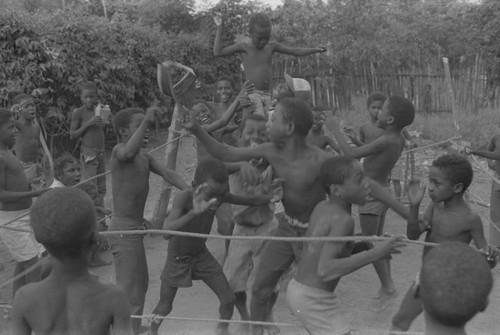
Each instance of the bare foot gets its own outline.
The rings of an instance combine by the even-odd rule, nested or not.
[[[380,294],[379,300],[376,305],[375,309],[377,313],[384,311],[396,298],[398,296],[398,292],[395,290],[388,292],[384,290],[382,290],[378,293]]]

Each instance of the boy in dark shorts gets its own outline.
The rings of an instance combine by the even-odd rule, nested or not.
[[[164,225],[164,229],[209,234],[211,230],[215,212],[222,202],[245,205],[254,206],[263,205],[280,200],[282,193],[281,185],[276,182],[272,188],[273,190],[270,195],[241,196],[229,193],[228,172],[223,163],[212,158],[208,158],[199,163],[196,169],[192,188],[180,192],[175,198],[169,215]],[[171,236],[169,239],[167,260],[161,278],[160,300],[152,313],[163,317],[171,312],[173,301],[179,287],[192,287],[192,280],[203,280],[219,298],[220,304],[219,311],[221,319],[227,320],[231,319],[234,306],[234,296],[230,288],[221,266],[207,249],[204,238],[180,236]],[[229,334],[227,323],[218,323],[216,330],[216,334]],[[161,319],[152,321],[150,334],[158,334],[158,330],[161,324]]]
[[[356,148],[351,147],[346,141],[337,123],[333,118],[328,123],[344,154],[354,158],[360,158],[365,157],[363,164],[365,175],[390,191],[389,179],[391,171],[399,158],[406,142],[401,130],[413,122],[415,115],[415,110],[413,105],[408,99],[397,96],[392,96],[383,103],[382,107],[378,112],[376,126],[383,129],[383,133],[368,143]],[[371,197],[359,208],[360,224],[363,235],[371,236],[376,235],[380,236],[383,231],[387,209],[387,205]],[[379,300],[377,308],[379,312],[384,309],[396,298],[397,294],[391,275],[389,260],[385,259],[373,263],[378,276],[381,282],[381,288],[376,296]]]
[[[493,267],[500,254],[500,250],[487,245],[480,216],[472,210],[464,199],[464,193],[471,184],[473,176],[472,166],[464,157],[457,155],[443,155],[433,162],[429,172],[429,195],[432,201],[426,210],[423,218],[419,220],[419,208],[426,189],[415,182],[411,183],[408,194],[410,205],[410,218],[407,224],[407,234],[410,239],[417,239],[426,232],[425,242],[440,243],[450,241],[456,241],[468,244],[473,240],[476,247],[484,253]],[[413,288],[410,288],[405,296],[397,313],[392,320],[392,330],[399,331],[407,331],[413,321],[423,310],[421,301],[413,293]],[[424,259],[432,247],[425,247],[423,254]]]
[[[35,333],[39,335],[66,334],[107,334],[111,331],[115,334],[132,335],[127,297],[123,290],[112,284],[103,284],[88,272],[87,262],[90,251],[96,242],[96,223],[95,208],[89,196],[79,189],[70,187],[61,187],[45,193],[34,205],[31,212],[31,223],[36,239],[44,245],[51,257],[51,271],[49,276],[37,283],[26,285],[17,292],[14,300],[12,314],[12,326],[13,334],[24,335]]]
[[[161,176],[169,183],[180,189],[184,189],[188,186],[175,171],[165,168],[149,154],[140,150],[148,143],[149,126],[154,124],[156,115],[160,112],[158,108],[153,107],[147,109],[146,115],[141,108],[130,108],[122,110],[114,116],[114,126],[119,142],[113,149],[110,162],[114,211],[109,230],[140,230],[145,229],[144,210],[149,190],[149,178],[151,172]],[[142,315],[149,281],[148,267],[143,242],[144,235],[111,235],[109,240],[114,260],[117,285],[124,288],[129,298],[131,307],[130,315]],[[141,319],[134,319],[132,323],[134,332],[141,332]]]

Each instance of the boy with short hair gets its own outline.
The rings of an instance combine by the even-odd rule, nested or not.
[[[445,242],[431,249],[424,258],[419,277],[419,282],[416,286],[414,293],[422,302],[425,318],[425,335],[441,335],[445,334],[466,335],[465,329],[466,323],[473,318],[476,314],[485,310],[488,304],[488,297],[492,289],[493,283],[492,273],[482,255],[463,242]]]
[[[37,240],[44,245],[52,258],[50,275],[42,281],[25,286],[18,291],[14,300],[12,314],[12,330],[15,335],[28,335],[33,332],[40,335],[48,334],[109,334],[111,330],[116,334],[132,334],[130,322],[129,305],[124,291],[113,284],[103,284],[88,272],[87,261],[89,252],[96,241],[95,218],[95,208],[90,198],[83,191],[70,187],[56,188],[40,197],[31,210],[31,223]]]
[[[352,255],[354,243],[350,242],[320,242],[310,243],[304,248],[295,278],[290,281],[287,291],[287,299],[291,308],[308,332],[313,335],[339,334],[350,334],[350,327],[341,315],[338,302],[334,292],[341,277],[377,260],[388,258],[393,254],[400,253],[399,248],[404,245],[396,238],[392,238],[377,244],[369,250]],[[354,221],[348,208],[353,204],[364,204],[368,191],[368,182],[364,176],[363,169],[358,161],[346,156],[341,156],[328,159],[322,164],[320,172],[320,180],[328,195],[327,199],[320,202],[311,214],[310,223],[306,236],[311,237],[341,237],[354,235]]]
[[[188,186],[176,172],[163,167],[149,154],[141,151],[141,148],[147,145],[149,132],[148,127],[155,122],[155,114],[161,112],[157,107],[150,107],[145,114],[142,108],[130,108],[122,110],[114,116],[114,127],[119,142],[113,149],[110,162],[114,213],[109,230],[140,230],[145,229],[144,210],[149,190],[149,180],[150,172],[160,175],[169,183],[180,189],[184,189]],[[131,315],[142,315],[149,280],[147,262],[143,242],[143,235],[111,235],[109,240],[114,260],[117,284],[125,289],[131,304]],[[141,320],[136,318],[132,321],[134,332],[140,332]]]
[[[235,306],[239,312],[242,320],[249,320],[250,316],[247,307],[247,297],[246,292],[248,282],[252,269],[256,269],[261,259],[262,251],[265,241],[233,240],[230,245],[227,259],[224,265],[224,272],[235,297]],[[233,205],[233,210],[235,226],[233,233],[238,236],[270,236],[278,226],[274,216],[274,205],[267,205],[250,207],[252,206]],[[244,195],[267,194],[273,177],[272,167],[264,159],[254,160],[250,162],[260,171],[261,183],[248,187],[239,171],[229,176],[230,189],[232,193]],[[250,114],[242,121],[239,139],[239,147],[252,147],[267,142],[266,125],[266,119],[260,114]],[[242,326],[242,331],[248,331],[249,327]]]
[[[195,174],[192,188],[180,192],[175,198],[169,215],[164,224],[164,229],[209,234],[211,229],[215,212],[218,206],[223,202],[251,206],[262,206],[280,200],[282,192],[281,185],[273,184],[270,193],[265,195],[242,196],[229,193],[228,172],[223,163],[212,158],[207,158],[198,164]],[[206,239],[181,236],[171,236],[169,239],[167,260],[161,278],[160,300],[152,314],[163,316],[168,315],[171,311],[174,298],[179,287],[192,287],[192,280],[202,280],[212,289],[219,299],[220,303],[219,311],[221,320],[231,320],[234,306],[234,296],[220,265],[205,246]],[[216,334],[229,334],[227,323],[218,323],[216,330]],[[156,335],[161,324],[161,318],[151,324],[151,333]]]
[[[35,239],[31,231],[29,214],[27,215],[32,205],[32,198],[39,196],[49,189],[31,190],[19,159],[15,156],[9,150],[15,143],[18,132],[10,110],[4,108],[0,108],[0,225],[6,225],[13,228],[23,230],[29,230],[30,232],[19,231],[6,229],[0,229],[0,237],[10,252],[16,263],[14,274],[15,276],[32,267],[39,261],[39,257],[44,249]],[[13,290],[14,294],[22,286],[28,283],[40,280],[40,270],[37,268],[13,282]]]
[[[499,250],[487,245],[484,235],[482,223],[479,215],[470,208],[464,199],[464,193],[472,182],[473,172],[471,165],[465,158],[457,155],[443,155],[433,162],[429,172],[429,195],[432,201],[426,210],[422,220],[419,220],[419,207],[426,190],[416,182],[411,183],[408,193],[410,204],[410,218],[407,225],[407,232],[408,238],[416,240],[420,237],[422,233],[426,232],[425,242],[441,243],[448,241],[456,241],[469,244],[473,240],[476,247],[484,252],[488,261],[493,265],[500,254]],[[399,310],[392,320],[392,330],[401,331],[408,330],[412,322],[422,311],[422,305],[420,300],[414,296],[411,287],[403,299]],[[426,246],[423,253],[424,259],[431,247]]]
[[[227,56],[238,52],[241,56],[246,78],[255,85],[256,91],[249,96],[256,107],[256,112],[266,117],[271,103],[271,94],[270,94],[272,75],[272,57],[273,53],[279,53],[296,56],[306,56],[314,53],[325,52],[326,48],[295,48],[284,46],[276,42],[269,42],[272,28],[271,22],[268,16],[262,13],[256,13],[251,15],[248,26],[251,41],[242,41],[227,47],[222,48],[222,31],[223,21],[221,16],[213,17],[217,28],[213,51],[215,56]]]
[[[54,161],[54,174],[55,178],[50,188],[54,188],[68,186],[73,186],[79,183],[81,176],[80,167],[78,162],[75,157],[68,153],[65,153],[60,156]]]
[[[40,163],[40,143],[41,131],[36,122],[36,109],[35,102],[32,96],[28,94],[22,93],[15,96],[13,100],[13,105],[11,109],[14,114],[17,118],[16,125],[19,131],[16,141],[12,149],[16,156],[21,162],[28,182],[33,189],[39,189],[45,185],[45,176],[42,165]]]
[[[371,142],[359,147],[353,148],[346,141],[337,123],[333,118],[328,122],[344,154],[354,158],[360,158],[365,157],[363,164],[366,176],[372,179],[390,191],[389,179],[391,171],[399,158],[404,147],[405,141],[401,130],[413,122],[415,115],[415,110],[413,105],[408,99],[397,96],[392,96],[383,103],[382,109],[378,110],[376,126],[384,130],[382,134]],[[385,216],[388,207],[383,203],[370,197],[364,205],[359,207],[360,224],[363,235],[371,236],[375,235],[379,236],[383,231]],[[379,300],[378,311],[385,309],[396,296],[397,292],[391,277],[389,260],[384,259],[373,263],[381,282],[381,288],[376,296]]]
[[[325,117],[326,108],[321,106],[316,106],[312,108],[314,120],[313,125],[308,133],[307,140],[311,145],[316,146],[322,149],[322,150],[326,150],[328,146],[337,153],[339,153],[340,149],[334,140],[328,136],[324,134],[323,128]]]
[[[85,180],[104,173],[106,170],[104,152],[105,154],[105,139],[104,128],[108,120],[104,120],[101,116],[96,114],[96,109],[98,106],[98,93],[96,84],[92,82],[87,82],[81,86],[81,101],[83,106],[74,110],[71,115],[70,137],[72,140],[82,138],[81,155],[83,170],[83,174],[82,178]],[[106,175],[101,176],[88,182],[96,185],[99,195],[99,206],[103,206],[103,202],[106,191]]]

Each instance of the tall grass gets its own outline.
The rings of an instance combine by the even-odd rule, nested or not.
[[[492,136],[499,132],[500,111],[490,108],[479,109],[476,113],[461,111],[457,113],[458,132],[455,128],[453,114],[446,112],[428,114],[418,113],[417,114],[413,123],[408,129],[418,131],[422,140],[426,142],[438,142],[458,135],[462,136],[462,140],[470,142],[473,148],[486,147],[489,143]],[[353,108],[348,110],[340,110],[335,113],[344,122],[352,126],[358,131],[361,125],[369,122],[369,116],[364,98],[353,99]]]

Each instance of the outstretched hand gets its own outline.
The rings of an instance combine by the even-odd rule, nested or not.
[[[185,129],[190,130],[197,126],[198,124],[197,116],[195,111],[179,105],[178,112],[178,120]]]
[[[208,208],[216,204],[218,199],[214,198],[213,198],[207,201],[205,198],[205,196],[208,186],[205,182],[204,184],[200,185],[194,190],[193,197],[193,211],[195,215],[204,213]]]
[[[213,18],[216,25],[218,27],[222,26],[223,20],[221,15],[218,14],[213,17]]]
[[[411,206],[419,206],[425,194],[426,187],[425,186],[422,182],[421,180],[413,179],[412,179],[409,184],[408,191],[408,199]]]
[[[400,254],[401,252],[401,248],[405,246],[406,245],[402,242],[403,236],[394,236],[382,242],[376,243],[372,250],[379,253],[380,259],[386,259],[391,258],[392,253],[393,254]]]

